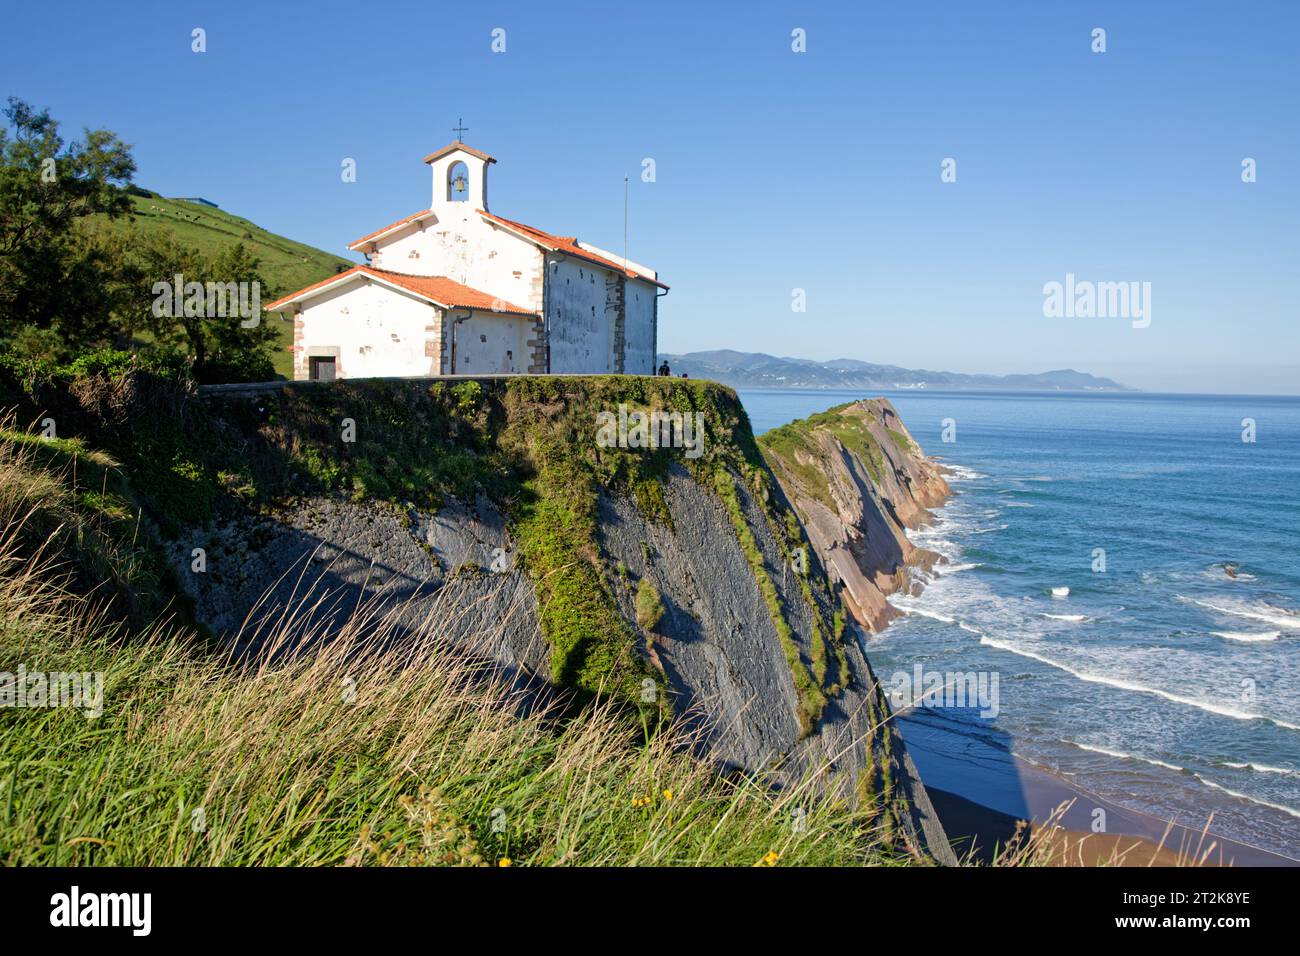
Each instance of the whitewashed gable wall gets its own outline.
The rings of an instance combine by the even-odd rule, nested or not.
[[[426,355],[426,343],[432,334],[426,329],[437,324],[441,311],[426,302],[377,284],[350,283],[338,290],[332,290],[310,300],[301,311],[301,340],[298,344],[303,369],[308,368],[308,359],[314,355],[337,355],[339,376],[351,378],[378,376],[421,376],[441,373],[437,357]]]

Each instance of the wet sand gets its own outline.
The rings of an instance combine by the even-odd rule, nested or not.
[[[1300,862],[1261,849],[1222,838],[1216,834],[1174,824],[1117,805],[1071,785],[1068,781],[1018,760],[1018,785],[1033,828],[1043,825],[1061,805],[1071,804],[1056,820],[1057,827],[1047,839],[1053,865],[1066,866],[1120,865],[1125,866],[1298,866]],[[1023,816],[1013,815],[951,791],[926,786],[932,802],[959,856],[987,864],[1014,838]],[[1094,811],[1105,809],[1106,833],[1092,833]]]
[[[897,717],[902,735],[951,840],[966,838],[958,847],[959,855],[975,843],[977,859],[987,859],[995,845],[1003,845],[1015,834],[1015,823],[1022,819],[1041,826],[1063,804],[1072,804],[1057,820],[1061,828],[1074,834],[1067,851],[1077,864],[1079,839],[1094,832],[1094,821],[1104,821],[1104,831],[1084,844],[1084,860],[1114,850],[1116,837],[1135,838],[1150,845],[1143,853],[1136,848],[1124,857],[1127,864],[1143,859],[1170,866],[1180,859],[1204,860],[1204,865],[1267,866],[1298,866],[1300,861],[1278,852],[1223,838],[1210,821],[1210,832],[1202,839],[1203,819],[1179,821],[1176,826],[1155,815],[1122,807],[1083,788],[1076,781],[1019,758],[1006,746],[995,746],[978,738],[953,732],[905,713]],[[1134,841],[1120,842],[1119,849],[1128,849]],[[1171,855],[1155,852],[1160,846]]]

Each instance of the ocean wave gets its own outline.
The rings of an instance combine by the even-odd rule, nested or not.
[[[1260,799],[1228,788],[1213,781],[1207,779],[1198,774],[1193,773],[1194,777],[1203,784],[1223,792],[1231,796],[1254,804],[1271,808],[1285,813],[1293,817],[1300,818],[1300,810],[1284,805]]]
[[[901,608],[908,615],[916,615],[940,621],[941,622],[950,624],[955,623],[954,619],[945,615],[935,612],[919,608]]]
[[[947,528],[934,530],[926,533],[912,533],[909,537],[913,545],[942,553],[951,558],[947,552],[957,552],[959,545],[946,535],[952,533],[953,529]]]
[[[961,557],[961,549],[953,543],[944,539],[938,539],[930,541],[913,541],[914,545],[939,554],[951,564]]]
[[[966,563],[962,564],[936,565],[934,569],[937,575],[944,576],[975,569],[983,565],[980,563]]]
[[[1133,760],[1146,763],[1181,773],[1186,772],[1186,768],[1160,760],[1121,751],[1116,751],[1072,741],[1067,742],[1080,749],[1119,759]]]
[[[978,528],[972,529],[967,533],[972,534],[986,534],[1005,530],[1009,527],[1006,523],[992,527],[986,528]]]
[[[1300,731],[1300,726],[1264,715],[1245,712],[1220,704],[1183,696],[1124,679],[1086,672],[1022,647],[981,634],[979,643],[1031,659],[1069,674],[1077,679],[1132,692],[1147,694],[1176,703],[1218,715],[1244,721],[1263,720],[1285,729]]]
[[[942,462],[943,467],[949,470],[948,481],[971,481],[981,479],[987,477],[986,475],[966,466],[948,462]]]
[[[1300,616],[1287,609],[1278,607],[1262,602],[1251,604],[1235,603],[1221,599],[1218,603],[1177,595],[1178,599],[1227,615],[1262,621],[1279,628],[1300,630]]]
[[[1200,577],[1218,582],[1246,582],[1258,580],[1256,575],[1238,569],[1234,575],[1227,574],[1224,564],[1220,563],[1211,566],[1200,573]]]
[[[1213,635],[1232,641],[1246,643],[1268,642],[1277,640],[1280,636],[1280,631],[1257,632],[1211,631]]]
[[[1050,619],[1071,622],[1081,622],[1089,620],[1088,615],[1078,614],[1054,614],[1043,612],[1042,616]]]
[[[1224,762],[1223,765],[1234,769],[1247,769],[1256,772],[1300,777],[1300,771],[1295,770],[1288,768],[1276,767],[1268,765],[1256,764],[1248,762],[1244,763]]]
[[[1284,805],[1264,800],[1230,789],[1186,768],[1154,758],[1080,743],[1072,741],[1066,741],[1077,748],[1115,758],[1140,762],[1181,773],[1189,773],[1201,784],[1218,790],[1236,798],[1283,812],[1295,817],[1300,817],[1300,810]],[[1236,769],[1248,768],[1260,769],[1251,764],[1239,764],[1227,763],[1226,766]],[[1281,768],[1267,768],[1267,772],[1276,772],[1300,776],[1294,772]]]

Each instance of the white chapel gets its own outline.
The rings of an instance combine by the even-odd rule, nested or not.
[[[458,141],[424,157],[433,172],[431,206],[361,238],[347,248],[364,255],[368,262],[274,301],[265,309],[293,318],[294,379],[506,373],[604,373],[653,374],[657,343],[658,300],[668,289],[651,269],[569,236],[559,236],[489,212],[487,175],[494,158]]]

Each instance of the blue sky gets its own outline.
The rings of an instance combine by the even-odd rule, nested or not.
[[[0,41],[0,92],[50,107],[68,131],[106,125],[134,144],[141,184],[169,195],[202,195],[277,232],[341,254],[353,238],[428,205],[430,182],[421,156],[453,139],[450,130],[463,115],[469,143],[497,156],[489,191],[492,211],[616,250],[622,246],[624,176],[631,176],[629,256],[656,268],[673,289],[660,305],[662,351],[728,348],[823,359],[841,356],[914,367],[1002,373],[1074,367],[1154,390],[1300,392],[1300,4],[1290,2],[701,4],[253,3],[9,4]],[[1044,318],[1042,286],[1069,273],[1086,280],[1151,282],[1151,327],[1138,330],[1125,319]],[[190,52],[192,28],[207,30],[208,53]],[[1241,182],[1242,158],[1257,160],[1258,182]],[[791,52],[791,30],[806,29],[807,53]],[[1105,54],[1090,51],[1093,27],[1107,30]],[[357,183],[341,182],[340,162],[356,159]],[[940,163],[957,160],[957,182],[940,182]],[[656,182],[640,181],[643,158],[655,159]],[[806,290],[807,312],[791,311],[793,289]],[[506,52],[492,53],[492,29],[505,29]]]

